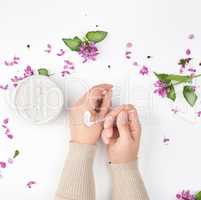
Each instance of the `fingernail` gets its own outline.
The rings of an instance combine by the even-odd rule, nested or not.
[[[106,90],[105,89],[102,93],[102,95],[104,95],[109,91]]]
[[[120,112],[118,119],[118,123],[124,125],[128,123],[128,113],[124,111]]]
[[[111,116],[107,116],[109,117],[106,117],[104,124],[104,128],[108,128],[112,126],[113,122],[113,117]]]

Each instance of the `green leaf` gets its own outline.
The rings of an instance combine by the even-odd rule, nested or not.
[[[167,97],[173,101],[177,100],[176,99],[176,94],[173,84],[172,84],[168,87],[167,92]]]
[[[159,74],[155,72],[154,73],[160,81],[167,81],[168,74],[164,74],[164,73]]]
[[[160,81],[166,82],[175,81],[182,83],[183,82],[190,82],[192,81],[192,77],[187,75],[181,75],[169,74],[165,74],[161,73],[163,74],[158,74],[154,72],[154,73]]]
[[[185,75],[179,75],[169,74],[167,78],[168,80],[180,82],[190,82],[192,80],[191,76]]]
[[[20,154],[19,150],[16,150],[14,154],[13,159],[14,159]]]
[[[86,37],[89,41],[97,43],[100,42],[105,39],[108,33],[103,31],[90,31],[92,32],[88,32],[86,35]]]
[[[40,75],[49,76],[48,70],[44,68],[42,68],[38,69],[39,76]]]
[[[196,200],[201,200],[201,191],[197,193],[195,197]]]
[[[195,92],[196,91],[194,91],[192,86],[184,86],[183,91],[183,95],[186,100],[189,104],[189,105],[193,107],[194,106],[196,102],[198,97],[197,96]]]
[[[66,45],[67,46],[73,51],[79,51],[80,46],[82,42],[82,40],[80,38],[76,37],[75,37],[72,39],[69,38],[65,39],[66,38],[62,39],[63,41]]]

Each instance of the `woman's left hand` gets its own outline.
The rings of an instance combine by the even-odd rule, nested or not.
[[[112,85],[108,84],[102,84],[93,87],[83,96],[81,97],[77,103],[73,105],[70,111],[70,119],[71,141],[73,142],[87,144],[96,144],[101,134],[101,132],[103,128],[103,123],[97,123],[89,127],[86,126],[83,121],[83,117],[85,112],[89,110],[92,115],[92,120],[94,121],[98,119],[103,119],[106,115],[111,107]]]

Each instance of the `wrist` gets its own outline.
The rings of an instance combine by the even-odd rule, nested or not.
[[[80,161],[85,160],[89,160],[93,161],[93,160],[95,156],[96,150],[96,145],[84,144],[74,142],[70,142],[69,145],[69,149],[68,158],[70,158],[72,160],[78,160]]]

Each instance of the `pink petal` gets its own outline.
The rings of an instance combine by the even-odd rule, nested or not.
[[[186,51],[186,55],[190,55],[191,53],[190,49],[187,49]]]
[[[0,162],[0,167],[2,168],[6,168],[6,163],[4,162]]]

